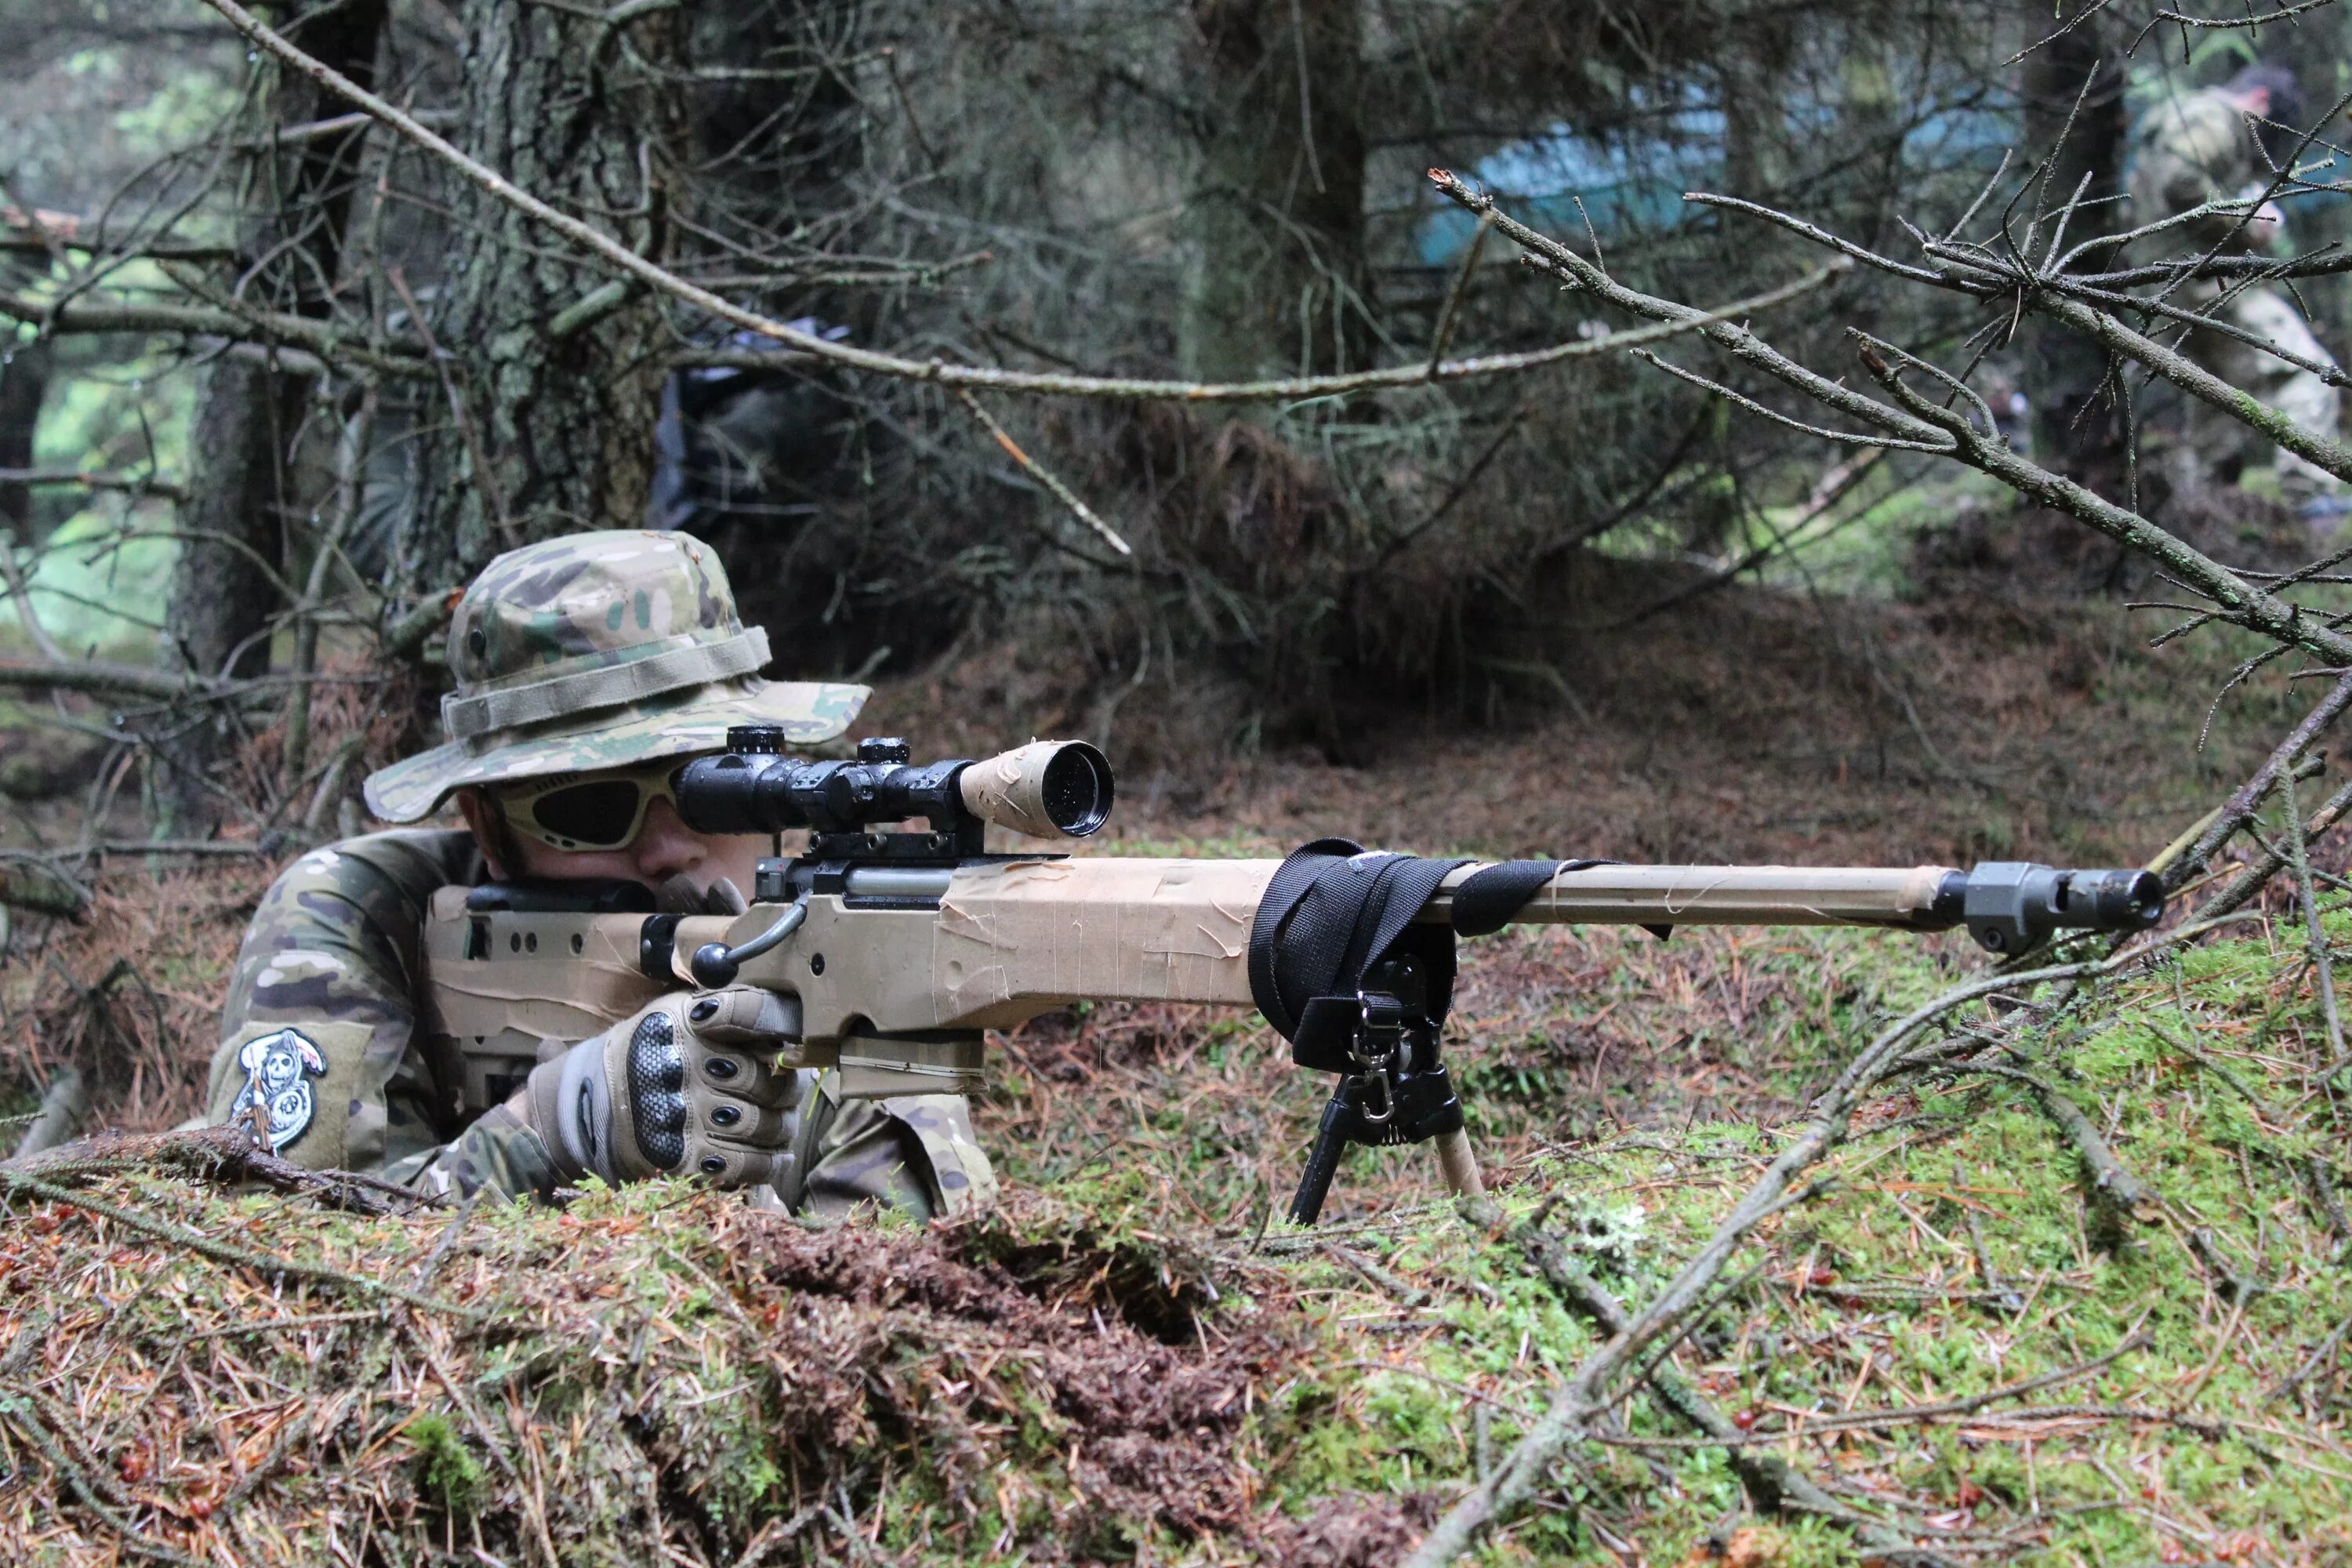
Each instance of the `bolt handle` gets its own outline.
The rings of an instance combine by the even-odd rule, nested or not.
[[[770,927],[745,942],[731,947],[717,942],[698,945],[688,960],[688,968],[698,988],[715,991],[734,984],[743,962],[771,951],[789,938],[808,917],[808,905],[805,896],[788,906]]]

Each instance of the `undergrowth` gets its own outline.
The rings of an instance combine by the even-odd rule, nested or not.
[[[13,1188],[0,1246],[0,1559],[75,1564],[182,1553],[207,1563],[982,1561],[1389,1563],[1521,1435],[1601,1334],[1529,1260],[1524,1231],[1487,1232],[1437,1200],[1418,1152],[1355,1152],[1325,1226],[1300,1233],[1276,1220],[1319,1097],[1262,1029],[1151,1010],[1096,1009],[1016,1034],[982,1129],[1017,1196],[1000,1212],[956,1226],[810,1229],[724,1196],[662,1184],[534,1206],[370,1217],[209,1186],[135,1164],[79,1173],[76,1190]],[[2330,1563],[2352,1556],[2352,1455],[2343,1443],[2344,1163],[2333,1106],[2309,1072],[2328,1048],[2292,929],[2194,946],[2053,1016],[2043,996],[1958,1016],[1970,1045],[1993,1043],[2072,1099],[2157,1202],[2122,1214],[2025,1086],[1996,1073],[1932,1071],[1874,1102],[1819,1195],[1759,1227],[1662,1369],[1848,1507],[1956,1561]],[[1631,935],[1554,930],[1474,946],[1454,1050],[1505,1213],[1537,1227],[1620,1300],[1637,1307],[1701,1244],[1867,1022],[1940,990],[1966,958],[1957,947],[1849,931]],[[1642,1390],[1568,1454],[1545,1494],[1481,1548],[1486,1561],[1843,1563],[1861,1555],[1846,1522],[1759,1510],[1716,1445]],[[243,1263],[191,1251],[175,1224],[239,1250]],[[254,1256],[324,1264],[328,1276],[274,1276]]]
[[[568,1204],[371,1216],[226,1189],[128,1158],[0,1194],[0,1562],[406,1564],[1057,1561],[1391,1563],[1517,1441],[1604,1335],[1541,1264],[1548,1247],[1637,1310],[1701,1244],[1872,1030],[1981,968],[1965,940],[1854,931],[1520,929],[1466,944],[1447,1047],[1504,1225],[1456,1215],[1423,1150],[1352,1151],[1316,1232],[1281,1222],[1327,1088],[1255,1017],[1192,1007],[1079,1005],[1000,1037],[978,1127],[1013,1197],[1000,1212],[955,1226],[809,1229],[729,1197],[660,1184]],[[1658,1369],[1851,1516],[1771,1508],[1662,1394],[1637,1382],[1481,1552],[1486,1562],[1832,1563],[1923,1540],[1946,1563],[2352,1562],[2352,1454],[2342,1442],[2351,1173],[2299,925],[2284,919],[2118,977],[2058,1012],[2046,991],[1954,1014],[1951,1049],[1874,1099],[1817,1193],[1754,1232]],[[1919,785],[1853,735],[1817,753],[1772,740],[1775,788],[1735,798],[1708,781],[1759,745],[1695,710],[1655,774],[1625,736],[1509,735],[1433,776],[1419,756],[1354,771],[1261,757],[1223,781],[1139,770],[1129,853],[1270,855],[1326,830],[1480,849],[1749,854],[1814,860],[2053,850],[1992,795]],[[226,962],[268,872],[259,854],[180,874],[110,876],[79,925],[25,923],[1,988],[0,1079],[14,1091],[75,1064],[114,1124],[155,1128],[196,1110]],[[2120,762],[2095,801],[2042,800],[2080,847],[2132,858],[2229,771],[2211,754],[2153,775]],[[2086,658],[2064,701],[2019,707],[2004,677],[1969,696],[2053,738],[2089,713],[2110,731],[2137,700],[2137,667]],[[2042,1089],[2064,1097],[2151,1197],[2130,1205],[2092,1181]],[[1926,757],[1938,779],[2023,778],[2008,729],[1994,751]],[[1822,829],[1859,790],[1867,754],[1889,810]],[[2267,699],[2219,721],[2217,751],[2274,721]],[[2033,629],[1979,616],[1971,634],[1990,647]],[[1673,715],[1627,674],[1617,707]],[[2344,865],[2340,834],[2313,846],[2323,873]]]

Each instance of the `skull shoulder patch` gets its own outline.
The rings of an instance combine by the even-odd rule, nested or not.
[[[233,1105],[230,1121],[243,1121],[258,1107],[272,1152],[280,1152],[297,1142],[311,1125],[317,1110],[310,1079],[324,1077],[327,1067],[316,1045],[298,1030],[287,1028],[246,1042],[236,1059],[247,1079]]]

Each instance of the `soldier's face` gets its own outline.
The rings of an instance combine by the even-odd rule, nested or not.
[[[501,879],[525,878],[565,880],[607,879],[633,879],[655,889],[680,873],[705,889],[723,876],[747,893],[753,885],[755,863],[770,842],[764,837],[703,835],[688,828],[667,799],[654,799],[647,807],[639,831],[628,844],[611,849],[562,851],[527,836],[497,830],[498,807],[475,789],[459,792],[459,806],[489,863],[492,875]]]

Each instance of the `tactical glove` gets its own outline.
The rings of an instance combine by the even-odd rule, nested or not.
[[[567,1181],[593,1174],[614,1184],[662,1175],[694,1174],[728,1187],[774,1182],[788,1163],[799,1075],[775,1066],[776,1050],[798,1027],[788,1001],[756,987],[742,986],[702,994],[675,993],[532,1070],[528,1085],[529,1118]]]

